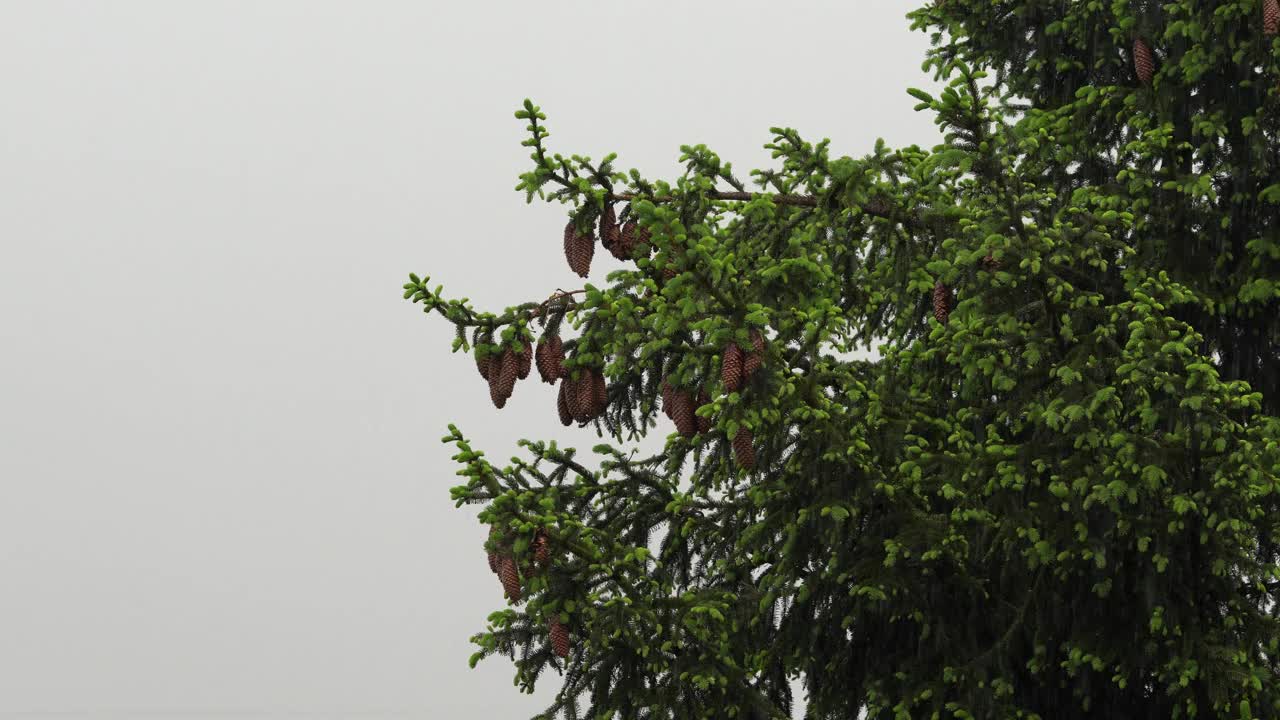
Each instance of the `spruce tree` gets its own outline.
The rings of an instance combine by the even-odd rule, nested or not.
[[[525,689],[553,669],[563,687],[543,718],[789,718],[792,678],[802,679],[807,718],[1147,718],[1280,718],[1275,594],[1280,584],[1280,59],[1274,0],[942,0],[906,14],[914,29],[933,34],[924,68],[946,87],[937,95],[908,90],[946,133],[934,149],[876,147],[862,158],[836,157],[790,128],[772,128],[775,167],[751,171],[749,184],[705,145],[681,147],[684,175],[665,181],[548,148],[545,113],[528,100],[515,115],[527,124],[532,163],[517,189],[568,208],[565,272],[591,277],[583,289],[483,313],[412,274],[404,296],[457,326],[454,349],[473,353],[499,404],[510,394],[511,363],[541,340],[555,358],[539,360],[548,417],[593,426],[605,438],[592,464],[553,442],[521,440],[530,458],[495,467],[450,424],[465,482],[451,491],[456,503],[481,503],[491,564],[513,604],[493,614],[472,662],[494,653],[511,657]],[[652,430],[669,434],[661,454],[637,458],[625,445]],[[626,261],[603,276],[595,243]],[[880,338],[878,360],[848,359]],[[547,252],[557,252],[559,228],[546,227]]]

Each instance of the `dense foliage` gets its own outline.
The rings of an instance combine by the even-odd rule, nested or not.
[[[458,326],[454,349],[472,351],[499,407],[534,356],[563,422],[593,423],[606,438],[597,467],[553,443],[522,441],[531,459],[496,468],[451,425],[466,483],[452,490],[457,503],[482,503],[490,563],[513,605],[492,615],[476,656],[509,655],[526,689],[552,667],[564,684],[546,718],[790,717],[790,678],[803,678],[807,718],[878,718],[1280,718],[1275,594],[1280,583],[1280,46],[1276,0],[943,0],[908,14],[914,28],[934,34],[925,68],[946,85],[938,96],[910,90],[947,134],[934,149],[877,147],[863,158],[835,157],[790,129],[773,129],[774,168],[750,172],[751,189],[708,147],[682,147],[685,174],[668,182],[548,149],[544,113],[527,100],[516,116],[527,122],[533,163],[518,189],[570,207],[563,245],[570,268],[587,275],[597,245],[626,260],[600,284],[487,314],[412,275],[404,295]],[[660,455],[638,458],[624,446],[654,427],[673,431]],[[848,357],[884,337],[876,362]]]

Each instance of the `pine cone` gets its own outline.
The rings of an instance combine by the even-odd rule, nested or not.
[[[608,393],[606,381],[602,371],[596,368],[592,373],[593,387],[593,396],[592,417],[599,416],[607,408],[608,402]]]
[[[531,368],[533,352],[530,342],[526,339],[522,339],[523,350],[516,355],[518,362],[518,379],[527,379]]]
[[[1141,38],[1136,38],[1134,42],[1133,53],[1135,71],[1140,82],[1145,85],[1150,85],[1154,76],[1155,68],[1155,62],[1153,53],[1149,44]]]
[[[947,324],[951,307],[950,291],[942,281],[938,280],[935,285],[933,293],[933,308],[934,316],[940,324]]]
[[[671,267],[666,267],[662,272],[662,277],[664,281],[669,281],[673,279],[678,275],[678,271]]]
[[[730,341],[726,346],[722,354],[721,380],[727,392],[735,392],[741,388],[743,379],[743,367],[744,359],[742,351],[735,342]]]
[[[550,644],[554,653],[561,658],[567,658],[571,648],[571,642],[569,633],[567,627],[559,621],[558,614],[551,614],[548,618]]]
[[[558,335],[544,336],[539,340],[535,353],[536,364],[542,381],[553,385],[560,377],[563,369],[562,364],[564,357],[562,340]]]
[[[501,399],[503,403],[511,397],[515,383],[518,379],[521,361],[518,355],[508,347],[500,356],[500,363],[498,367],[491,369],[491,376],[495,379],[491,380],[491,397],[496,393]]]
[[[753,469],[755,465],[755,452],[752,444],[753,440],[752,432],[743,425],[739,430],[732,442],[736,462],[741,467],[748,470]]]
[[[679,432],[686,437],[693,437],[697,431],[696,417],[694,413],[693,398],[689,392],[677,389],[672,391],[671,398],[670,416]]]
[[[492,573],[498,573],[498,555],[494,552],[488,550],[487,556],[489,567]],[[497,529],[491,526],[489,534],[489,538],[491,541],[496,539],[498,535]]]
[[[982,259],[983,267],[992,272],[998,271],[1002,267],[1002,263],[989,254]]]
[[[695,410],[695,420],[698,433],[708,433],[714,424],[712,418],[699,415],[696,414],[696,407]],[[696,403],[698,407],[709,404],[711,400],[704,386],[699,392]]]
[[[503,372],[503,368],[505,355],[501,354],[494,357],[494,361],[490,364],[490,368],[488,381],[491,400],[497,409],[502,409],[510,395],[510,393],[503,394],[503,384],[501,378]]]
[[[1280,0],[1264,0],[1263,5],[1263,29],[1264,35],[1271,36],[1276,35],[1280,30]]]
[[[671,418],[671,411],[672,395],[674,391],[674,387],[670,382],[669,378],[664,378],[661,387],[661,396],[662,410],[669,419]]]
[[[489,374],[492,363],[492,358],[488,356],[481,358],[479,354],[479,349],[477,348],[474,355],[477,369],[482,378],[489,381]]]
[[[763,361],[764,339],[761,333],[757,330],[753,328],[750,332],[753,351],[744,355],[742,373],[745,379],[753,375],[761,366]]]
[[[591,235],[578,232],[571,220],[566,226],[564,233],[564,251],[570,269],[575,273],[584,278],[588,276],[591,262],[594,252],[594,239]]]
[[[607,205],[601,215],[599,222],[599,231],[602,245],[616,256],[619,247],[621,243],[621,235],[617,222],[615,212],[612,205]]]
[[[519,603],[522,599],[520,579],[515,560],[509,555],[503,555],[498,562],[499,577],[511,604]]]
[[[617,246],[612,249],[614,256],[621,260],[629,260],[636,243],[636,231],[639,224],[633,219],[627,221],[622,227],[620,233],[620,240]]]
[[[561,380],[558,393],[557,402],[557,406],[560,422],[566,427],[572,424],[574,420],[572,413],[569,408],[566,391],[569,383],[568,378]]]
[[[546,567],[550,561],[550,542],[548,537],[544,531],[540,530],[535,534],[533,542],[533,555],[534,563],[540,567]]]
[[[653,246],[651,239],[651,232],[645,227],[636,225],[634,237],[629,249],[629,255],[637,246],[644,245],[647,249],[644,257],[648,258],[652,252]]]
[[[570,384],[566,394],[568,405],[574,419],[580,422],[585,422],[592,418],[591,410],[594,403],[594,395],[593,380],[587,369],[581,367],[577,381],[567,377],[565,381]]]

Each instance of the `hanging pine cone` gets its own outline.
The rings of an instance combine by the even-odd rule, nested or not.
[[[516,355],[518,362],[518,379],[526,379],[530,372],[532,361],[533,349],[527,339],[522,339],[523,350]]]
[[[694,413],[693,397],[689,392],[675,388],[671,394],[671,402],[669,414],[679,432],[686,437],[693,437],[697,431],[696,417]]]
[[[1139,37],[1134,39],[1133,54],[1135,72],[1140,82],[1145,85],[1150,85],[1155,74],[1155,61],[1151,47],[1145,40]]]
[[[595,417],[600,415],[607,408],[608,402],[608,395],[607,384],[603,372],[599,369],[595,369],[592,374],[593,388],[593,395],[592,416]]]
[[[664,414],[670,419],[671,415],[670,408],[671,410],[672,395],[674,388],[670,381],[669,377],[663,379],[661,386],[661,408]]]
[[[938,280],[935,285],[933,293],[933,310],[935,319],[941,324],[947,324],[951,307],[950,291],[942,281]]]
[[[568,657],[571,647],[571,642],[569,633],[567,627],[559,621],[558,614],[553,613],[548,618],[550,644],[554,654],[563,659]]]
[[[750,336],[753,349],[751,352],[744,355],[742,374],[744,378],[748,378],[754,374],[761,366],[763,361],[764,339],[762,334],[754,328],[750,330]]]
[[[669,281],[673,279],[678,275],[678,271],[671,267],[666,267],[662,272],[662,277],[664,281]]]
[[[751,431],[743,425],[738,431],[732,442],[736,462],[741,467],[748,470],[753,469],[755,465],[755,452],[753,446],[753,436]]]
[[[726,392],[734,392],[740,389],[743,381],[743,367],[744,359],[742,351],[735,342],[731,341],[726,345],[722,355],[721,380],[725,387]]]
[[[1265,36],[1272,36],[1280,32],[1280,0],[1264,0],[1263,5],[1263,31]]]
[[[599,222],[599,232],[602,245],[616,256],[621,242],[621,236],[614,209],[612,205],[607,205],[601,215]]]
[[[983,267],[991,272],[997,271],[1002,267],[1002,263],[990,254],[987,254],[982,260]]]
[[[696,407],[695,414],[697,430],[700,434],[709,432],[713,425],[713,421],[711,417],[706,417],[696,414]],[[704,386],[699,391],[696,404],[699,407],[709,404],[711,400]]]
[[[501,408],[511,396],[516,382],[518,378],[521,360],[517,354],[508,347],[501,353],[498,367],[491,367],[491,398],[495,398],[496,405],[499,396],[503,405],[497,405]]]
[[[503,377],[505,373],[505,366],[506,354],[502,353],[493,357],[488,374],[488,381],[491,400],[497,409],[502,409],[510,395],[509,391],[504,393],[504,386]],[[514,384],[514,372],[511,376]]]
[[[580,368],[578,380],[566,378],[569,385],[566,395],[570,410],[574,419],[580,422],[585,422],[592,418],[591,410],[594,403],[594,393],[593,380],[587,368]]]
[[[629,257],[635,248],[642,245],[647,248],[644,256],[648,258],[651,254],[653,247],[651,240],[651,233],[647,228],[637,225],[635,230],[633,239],[628,251]]]
[[[499,577],[510,603],[515,604],[520,602],[522,597],[520,580],[517,566],[515,560],[509,555],[503,555],[498,562]]]
[[[575,273],[584,278],[588,276],[591,262],[594,252],[594,239],[591,235],[578,232],[572,221],[565,226],[564,237],[564,248],[566,259],[571,270]]]
[[[548,537],[543,530],[538,530],[533,541],[533,559],[535,564],[539,567],[546,567],[550,561],[550,542]]]
[[[620,233],[620,242],[610,251],[620,260],[626,260],[630,259],[631,253],[636,244],[636,231],[639,224],[633,219],[627,221],[622,227]]]
[[[492,358],[487,355],[482,358],[478,347],[477,347],[474,354],[477,369],[482,378],[489,381],[489,374],[492,363]]]
[[[544,335],[539,341],[535,353],[535,360],[542,381],[553,385],[560,377],[563,369],[562,364],[564,357],[562,339],[557,335]]]
[[[568,384],[567,378],[560,382],[557,399],[557,406],[560,422],[566,427],[572,424],[574,419],[572,413],[569,408],[566,391]]]
[[[494,552],[491,551],[487,553],[488,564],[491,572],[496,573],[498,572],[498,555]],[[495,540],[498,535],[497,529],[492,527],[491,526],[489,536],[490,540]]]

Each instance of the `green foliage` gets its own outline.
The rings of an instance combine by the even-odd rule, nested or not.
[[[597,468],[552,443],[520,441],[533,459],[495,468],[450,425],[465,483],[451,490],[456,503],[483,503],[479,519],[510,538],[518,561],[528,561],[535,532],[548,533],[554,558],[546,572],[523,575],[525,605],[492,614],[472,662],[495,653],[511,657],[526,691],[550,668],[564,673],[548,718],[777,718],[791,715],[790,679],[802,678],[810,718],[1003,718],[1280,718],[1276,600],[1280,571],[1280,41],[1260,31],[1260,1],[942,0],[907,16],[935,39],[925,66],[946,84],[939,94],[908,90],[946,133],[939,147],[876,148],[862,158],[830,158],[828,141],[811,144],[790,128],[773,128],[774,168],[750,171],[753,191],[706,145],[682,147],[683,175],[667,182],[546,149],[546,115],[528,100],[515,116],[526,121],[533,164],[516,189],[571,206],[570,218],[584,232],[615,201],[651,235],[603,284],[486,314],[412,274],[404,296],[458,327],[454,348],[489,355],[568,328],[566,367],[605,366],[611,406],[593,422],[602,437]],[[691,438],[672,432],[662,454],[639,459],[619,446],[655,428],[663,378],[679,388],[706,388],[712,400],[697,410],[714,427]],[[724,392],[719,363],[727,342],[750,348],[752,328],[767,338],[760,369],[736,392]],[[1151,42],[1158,64],[1152,85],[1138,83],[1131,65],[1134,37]],[[574,648],[566,661],[553,655],[546,631],[551,616],[570,628]],[[753,430],[756,464],[739,468],[730,442],[742,426]],[[959,299],[943,324],[934,318],[931,293],[941,280]],[[876,362],[844,357],[884,337]]]

